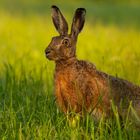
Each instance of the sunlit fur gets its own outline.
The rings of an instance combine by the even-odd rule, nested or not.
[[[85,11],[82,7],[76,10],[72,25],[72,29],[70,35],[67,34],[67,25],[66,21],[62,15],[60,11],[56,6],[52,6],[53,11],[52,14],[54,24],[57,30],[61,36],[53,37],[51,42],[45,51],[46,53],[46,57],[51,60],[54,60],[56,65],[55,70],[55,79],[54,77],[55,84],[55,95],[60,109],[65,113],[72,111],[81,114],[86,112],[91,113],[97,120],[104,114],[108,117],[112,115],[111,99],[118,108],[119,115],[126,115],[126,111],[129,105],[130,101],[132,101],[132,104],[138,115],[140,116],[140,87],[133,84],[125,80],[115,77],[111,76],[96,69],[95,65],[86,61],[78,60],[75,55],[76,51],[76,44],[78,35],[82,29],[84,22]],[[65,42],[66,39],[69,42]],[[59,27],[61,23],[61,28]],[[63,33],[63,29],[65,30]]]

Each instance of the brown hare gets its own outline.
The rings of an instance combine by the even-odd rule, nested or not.
[[[125,80],[111,76],[107,74],[97,70],[96,66],[86,61],[76,59],[76,44],[79,34],[84,26],[86,10],[83,8],[78,8],[75,13],[73,20],[70,34],[68,34],[68,26],[67,22],[58,7],[52,5],[52,19],[55,27],[59,34],[59,36],[53,37],[52,40],[48,46],[45,51],[46,57],[50,60],[54,60],[56,65],[55,70],[55,92],[56,100],[61,110],[66,113],[73,111],[76,113],[82,114],[83,112],[87,112],[92,114],[95,118],[99,119],[104,113],[106,116],[110,116],[112,108],[111,105],[111,99],[118,108],[118,111],[121,115],[126,113],[126,111],[129,105],[130,101],[132,101],[133,108],[134,108],[140,117],[140,87],[137,86]]]

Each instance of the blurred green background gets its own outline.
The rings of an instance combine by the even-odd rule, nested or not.
[[[139,55],[140,51],[140,2],[137,0],[113,0],[115,1],[108,0],[104,1],[102,0],[96,1],[98,0],[80,0],[74,1],[74,0],[66,2],[62,0],[53,1],[41,0],[29,0],[31,1],[23,0],[0,0],[0,15],[1,19],[0,24],[0,50],[1,54],[0,58],[0,62],[1,68],[4,63],[16,64],[21,63],[21,62],[32,69],[33,67],[37,68],[48,63],[48,65],[52,65],[52,63],[47,61],[44,55],[44,50],[49,43],[52,37],[58,35],[52,23],[51,16],[51,10],[50,8],[52,4],[58,5],[62,11],[69,23],[69,28],[71,25],[71,23],[74,12],[77,7],[85,7],[87,11],[86,19],[86,23],[83,32],[79,36],[77,47],[77,52],[78,58],[90,60],[96,64],[98,68],[114,75],[117,74],[132,81],[139,83],[138,76],[139,78],[139,65],[140,59]]]

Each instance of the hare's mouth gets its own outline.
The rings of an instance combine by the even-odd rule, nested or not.
[[[45,52],[46,58],[50,60],[55,60],[56,58],[53,52]]]
[[[53,58],[51,54],[52,53],[47,53],[45,54],[47,59],[52,60],[53,60]]]
[[[46,50],[45,53],[46,57],[49,59],[51,59],[51,51],[50,50]]]

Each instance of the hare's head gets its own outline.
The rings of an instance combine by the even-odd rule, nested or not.
[[[71,33],[69,35],[68,32],[68,26],[67,22],[61,12],[58,7],[54,6],[52,6],[52,19],[55,27],[59,34],[59,36],[53,37],[50,43],[46,49],[45,52],[47,58],[51,60],[57,61],[66,60],[70,58],[75,57],[76,49],[76,44],[78,35],[81,31],[84,25],[85,19],[85,14],[86,12],[84,8],[78,8],[75,13],[73,20],[71,29]]]

